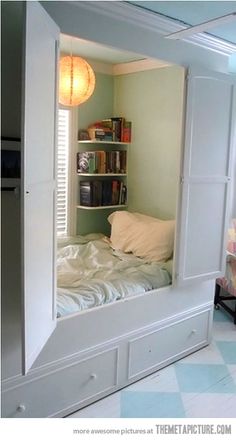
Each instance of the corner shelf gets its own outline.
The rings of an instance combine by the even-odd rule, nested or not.
[[[121,208],[125,208],[128,206],[125,204],[122,204],[118,205],[114,205],[98,206],[87,206],[79,205],[75,206],[79,209],[92,210],[97,210],[110,209]]]
[[[104,177],[104,176],[111,177],[127,177],[127,174],[125,173],[77,173],[78,176],[83,176],[87,177],[85,176],[92,177],[101,177],[99,176]]]
[[[127,200],[124,199],[127,197],[127,178],[128,174],[127,169],[127,162],[128,146],[131,142],[110,141],[94,139],[87,140],[78,140],[79,152],[77,152],[83,154],[86,146],[88,150],[88,145],[91,145],[91,150],[95,151],[96,156],[96,151],[103,150],[107,156],[98,156],[102,162],[105,158],[109,165],[108,169],[113,170],[112,172],[105,173],[77,172],[77,176],[79,180],[80,201],[81,199],[81,188],[84,182],[85,186],[85,178],[87,178],[88,182],[99,182],[96,187],[99,187],[106,188],[106,182],[116,180],[118,181],[115,191],[116,191],[114,202],[123,201],[124,204],[105,205],[93,206],[87,206],[79,204],[75,207],[78,209],[83,210],[99,211],[117,209],[123,209],[127,208]],[[117,156],[112,157],[113,150],[122,152],[118,156],[119,166],[114,166],[113,161]],[[107,195],[107,188],[106,190],[106,200],[108,203],[112,201],[113,197],[112,193]],[[117,169],[119,171],[124,169],[125,173],[117,172],[113,172]],[[106,168],[101,167],[101,169],[99,164],[98,170],[104,171]],[[88,167],[80,169],[89,171]],[[100,199],[96,201],[101,203],[101,201],[98,194],[97,197]],[[93,187],[94,183],[86,185]],[[89,204],[92,200],[88,199],[87,201]],[[126,150],[126,155],[122,154]],[[84,198],[83,201],[87,202]],[[91,196],[86,196],[87,197],[93,197]],[[93,167],[92,170],[96,167]]]
[[[118,145],[128,145],[131,143],[122,142],[118,141],[114,141],[98,140],[78,140],[78,143],[81,144],[99,144],[103,145],[101,144]]]

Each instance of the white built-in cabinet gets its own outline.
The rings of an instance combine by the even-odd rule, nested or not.
[[[231,178],[232,155],[236,117],[235,112],[235,88],[232,79],[224,75],[214,72],[209,72],[198,69],[189,69],[187,80],[186,114],[182,168],[180,172],[180,194],[175,253],[176,262],[175,267],[175,282],[179,285],[216,278],[224,271],[225,259],[225,244],[228,213],[229,193]]]
[[[57,43],[59,36],[59,30],[39,4],[34,2],[26,2],[26,27],[24,91],[24,124],[23,149],[24,153],[22,201],[23,213],[23,282],[22,291],[24,299],[23,365],[25,373],[29,369],[56,326],[55,312],[55,153],[57,93]],[[180,174],[177,225],[175,249],[175,269],[174,282],[177,287],[214,278],[222,272],[224,264],[224,252],[228,191],[230,180],[230,162],[232,142],[233,120],[235,116],[233,83],[230,77],[199,69],[190,68],[186,82],[186,118],[183,128],[183,137],[182,166]],[[130,374],[136,374],[135,369],[131,364]],[[135,342],[131,350],[137,349]]]
[[[25,2],[25,39],[23,91],[22,162],[22,189],[21,193],[22,211],[22,259],[23,283],[22,287],[23,297],[23,371],[27,372],[56,326],[56,310],[55,306],[56,280],[55,262],[56,236],[55,226],[56,218],[56,168],[55,164],[57,132],[57,77],[59,29],[40,5],[36,2]]]

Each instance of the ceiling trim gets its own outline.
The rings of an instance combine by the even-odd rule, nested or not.
[[[236,12],[232,12],[234,13],[227,14],[223,16],[216,18],[200,23],[196,25],[190,25],[184,29],[170,34],[165,36],[165,38],[172,39],[182,39],[187,36],[202,33],[200,32],[205,32],[216,25],[221,25],[227,23],[236,19]]]
[[[132,73],[161,68],[170,66],[172,65],[164,61],[152,59],[143,59],[145,60],[131,61],[133,62],[124,63],[120,63],[113,66],[113,74],[114,76],[118,75],[122,75]]]
[[[125,2],[115,1],[68,1],[74,6],[76,5],[83,8],[114,19],[120,19],[129,23],[157,33],[161,36],[165,36],[168,34],[183,30],[188,27],[178,23],[176,21],[153,12],[145,10]],[[236,45],[227,42],[223,40],[209,35],[205,33],[198,34],[187,37],[182,40],[192,44],[197,45],[216,52],[226,55],[230,55],[236,51]]]

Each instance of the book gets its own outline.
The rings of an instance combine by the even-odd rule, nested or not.
[[[126,150],[122,150],[121,152],[120,150],[120,173],[121,173],[125,174],[127,171],[127,152]]]
[[[77,155],[77,172],[80,173],[96,173],[97,171],[97,164],[96,153],[95,151],[91,152],[92,151],[88,151],[84,152],[78,152]]]
[[[93,187],[92,194],[92,206],[101,206],[102,204],[102,181],[100,180],[96,180],[92,182],[92,189]]]
[[[111,201],[112,205],[117,205],[119,202],[119,192],[120,182],[117,180],[113,180],[112,183],[112,199]]]
[[[127,189],[126,185],[124,185],[122,186],[121,195],[121,199],[120,203],[121,205],[126,204],[127,198]]]
[[[124,182],[122,181],[120,182],[119,193],[119,197],[118,204],[120,205],[122,204],[122,200],[123,190]]]
[[[81,181],[80,184],[80,205],[83,206],[93,206],[93,188],[92,181]]]
[[[131,121],[124,121],[123,127],[122,138],[122,142],[129,143],[131,142],[131,133],[132,125]]]
[[[97,151],[98,158],[98,162],[97,167],[99,175],[100,174],[105,174],[106,172],[106,155],[105,151]]]
[[[110,180],[104,180],[102,183],[102,206],[108,206],[112,204],[111,202],[112,198],[112,181]]]
[[[117,142],[121,142],[122,141],[122,137],[123,127],[125,120],[123,117],[112,117],[111,120],[112,120],[113,128],[113,141]]]

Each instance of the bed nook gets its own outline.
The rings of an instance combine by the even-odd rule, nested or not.
[[[3,352],[2,417],[63,417],[209,344],[211,333],[215,279],[221,276],[225,259],[223,251],[227,221],[225,211],[228,200],[231,149],[233,134],[233,81],[224,73],[207,71],[201,46],[196,51],[196,64],[191,59],[196,46],[184,47],[187,53],[166,48],[168,63],[158,60],[165,55],[153,38],[158,35],[151,30],[144,33],[138,22],[131,25],[119,17],[106,19],[106,27],[119,20],[120,26],[112,26],[110,41],[105,41],[104,26],[96,24],[105,18],[86,7],[85,2],[67,2],[46,2],[45,6],[65,34],[90,39],[88,48],[96,33],[103,50],[108,43],[108,53],[116,47],[125,49],[124,43],[130,45],[130,59],[115,68],[88,57],[96,73],[95,93],[74,113],[73,150],[70,155],[71,180],[75,184],[69,200],[71,229],[63,236],[58,236],[56,229],[55,178],[56,73],[57,57],[54,49],[61,32],[42,6],[35,2],[26,2],[26,43],[24,105],[22,143],[23,160],[22,175],[22,278],[23,310],[15,320],[5,319]],[[110,141],[84,138],[88,129],[96,123],[114,118],[132,123],[131,139]],[[80,160],[88,154],[100,161],[99,168],[80,169]],[[105,170],[104,157],[115,158],[116,167]],[[136,40],[143,46],[142,52],[149,55],[138,55]],[[108,196],[108,188],[115,188],[116,197]],[[215,60],[209,55],[210,68],[214,70]],[[113,57],[122,52],[114,49]],[[35,76],[29,76],[33,65]],[[117,29],[123,28],[122,38]],[[43,133],[43,139],[34,133]],[[44,58],[48,69],[45,74]],[[224,101],[224,108],[217,104]],[[12,345],[18,349],[12,352]]]
[[[77,119],[79,137],[75,154],[77,159],[76,210],[76,236],[68,238],[58,237],[57,263],[57,313],[58,317],[154,290],[171,284],[175,233],[175,221],[177,205],[179,168],[180,160],[184,86],[184,69],[178,66],[161,66],[147,59],[141,62],[137,61],[116,65],[119,74],[103,72],[100,65],[98,69],[95,61],[88,60],[95,69],[96,85],[93,96],[82,106],[78,108]],[[125,190],[125,197],[122,201],[122,190]],[[84,45],[80,41],[81,51]],[[127,137],[127,125],[130,129]],[[80,139],[87,134],[87,139]],[[145,98],[142,92],[145,87]],[[103,128],[105,135],[101,137]],[[112,109],[114,116],[110,117]]]

